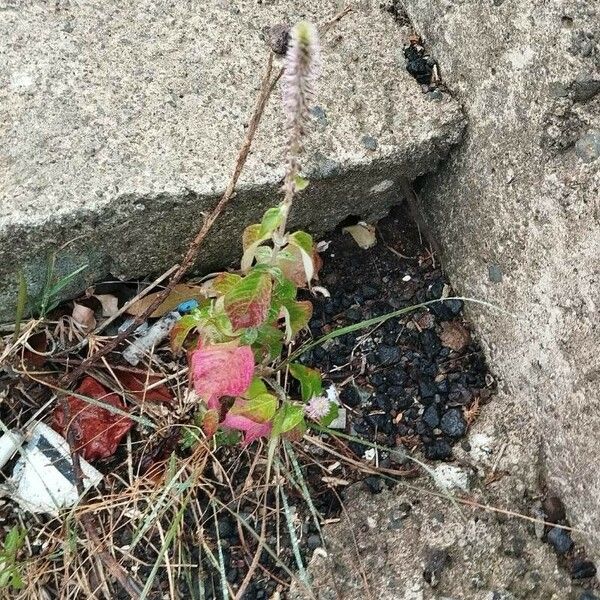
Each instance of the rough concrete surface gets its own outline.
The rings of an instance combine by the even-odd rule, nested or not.
[[[61,249],[57,263],[61,276],[84,263],[90,265],[74,287],[79,288],[109,274],[125,278],[160,272],[179,260],[203,213],[212,208],[226,185],[254,103],[266,61],[266,47],[261,39],[263,27],[305,18],[322,23],[338,12],[341,4],[334,0],[316,2],[235,0],[56,2],[2,0],[0,12],[0,318],[9,318],[14,311],[16,271],[23,267],[34,293],[41,283],[49,252]],[[294,210],[295,221],[318,235],[350,213],[375,218],[398,197],[393,183],[431,171],[460,139],[464,123],[458,104],[447,95],[441,102],[429,102],[405,71],[401,50],[405,32],[375,3],[363,3],[336,25],[324,39],[324,65],[315,115],[315,133],[309,144],[305,170],[313,182]],[[265,207],[275,202],[282,177],[285,140],[278,92],[269,104],[235,201],[204,248],[200,261],[202,270],[221,265],[240,253],[239,235],[243,226],[257,219]]]
[[[571,582],[566,566],[541,538],[544,532],[539,513],[541,456],[535,443],[536,428],[514,396],[502,393],[483,409],[483,414],[470,431],[467,443],[455,447],[454,477],[425,477],[399,484],[375,496],[356,484],[344,494],[344,507],[339,524],[325,526],[326,557],[320,549],[315,552],[310,563],[311,589],[317,600],[355,600],[371,598],[379,600],[580,600],[584,588]],[[461,505],[460,511],[444,496],[444,492],[480,505]],[[306,600],[311,596],[296,582],[291,600]],[[469,482],[467,490],[449,489],[448,483],[463,479]],[[438,572],[430,574],[435,563],[444,565]],[[574,554],[579,554],[582,548],[576,547]]]
[[[404,0],[410,17],[439,63],[449,89],[465,108],[469,123],[465,141],[439,173],[428,179],[421,191],[422,211],[441,247],[448,272],[461,293],[499,305],[512,315],[474,307],[471,312],[505,393],[507,411],[521,411],[533,434],[530,442],[541,437],[548,487],[566,502],[571,523],[584,533],[577,538],[600,560],[600,447],[597,442],[600,425],[600,331],[598,321],[600,280],[600,7],[597,2],[580,1],[510,0],[500,1]]]

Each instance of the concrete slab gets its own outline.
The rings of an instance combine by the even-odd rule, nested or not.
[[[448,10],[445,0],[405,0],[404,5],[443,70],[446,82],[462,103],[469,117],[469,138],[421,191],[423,217],[442,247],[445,269],[459,293],[495,303],[510,313],[505,315],[467,305],[488,354],[490,364],[533,434],[529,443],[541,442],[544,482],[549,494],[563,498],[570,522],[591,557],[600,562],[600,485],[598,433],[600,426],[600,371],[598,301],[600,286],[600,13],[598,3],[575,0],[548,3],[543,0],[514,0],[483,4],[474,0],[458,3]]]
[[[339,10],[339,1],[327,0],[315,3],[292,1],[219,0],[170,2],[109,0],[101,2],[0,2],[0,271],[0,319],[10,318],[14,311],[16,272],[22,267],[34,292],[42,283],[48,253],[58,251],[57,269],[61,275],[85,263],[89,266],[70,292],[108,275],[127,278],[159,272],[179,260],[203,213],[213,207],[226,184],[254,102],[267,54],[261,29],[279,22],[293,22],[302,17],[321,23]],[[430,172],[460,138],[465,121],[457,104],[448,95],[438,102],[428,100],[404,69],[402,46],[406,33],[374,3],[366,3],[339,22],[324,40],[324,67],[315,114],[315,132],[309,144],[306,171],[313,182],[293,212],[296,223],[318,235],[350,213],[373,219],[397,198],[396,181]],[[235,202],[211,235],[200,258],[200,268],[209,269],[233,259],[240,254],[239,232],[276,199],[283,173],[282,160],[285,142],[278,92],[269,104]]]

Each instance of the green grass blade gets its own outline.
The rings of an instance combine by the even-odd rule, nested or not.
[[[477,304],[492,308],[510,316],[515,316],[501,308],[488,302],[467,297],[448,297],[433,300],[410,306],[347,326],[335,330],[301,347],[290,355],[278,366],[278,370],[284,367],[312,348],[319,346],[332,339],[369,327],[380,324],[392,318],[398,317],[422,308],[441,302],[452,300],[458,300]]]
[[[286,470],[293,485],[299,490],[311,513],[316,527],[324,545],[324,540],[320,525],[320,516],[311,498],[309,490],[302,472],[295,452],[291,444],[287,441],[285,441],[285,448],[288,456],[293,466],[294,474]]]
[[[322,433],[348,440],[374,449],[378,451],[385,451],[391,453],[398,453],[398,450],[380,444],[376,444],[360,438],[347,434],[329,429],[316,424],[311,424],[311,427]],[[433,471],[429,465],[407,453],[403,453],[406,459],[416,464],[424,470],[431,478],[434,484],[441,490],[441,494],[452,503],[459,513],[464,520],[464,515],[460,506],[453,495],[449,490],[438,485]]]
[[[284,508],[284,513],[294,556],[298,569],[301,581],[308,586],[309,582],[306,570],[302,560],[298,539],[295,530],[288,500],[284,490],[284,486],[280,486],[280,492]]]

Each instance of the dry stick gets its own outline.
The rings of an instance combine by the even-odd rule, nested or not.
[[[264,110],[275,84],[270,81],[273,68],[273,54],[269,53],[266,71],[262,80],[260,92],[241,147],[238,154],[233,174],[221,199],[211,213],[206,217],[200,230],[192,241],[182,262],[166,286],[156,297],[143,313],[137,316],[129,326],[97,352],[86,359],[75,369],[61,378],[60,383],[65,387],[71,384],[83,374],[98,360],[111,352],[157,309],[169,295],[173,289],[194,264],[201,245],[212,227],[231,199],[249,153],[251,145],[255,135]]]
[[[458,503],[466,506],[521,519],[533,523],[542,524],[550,527],[554,527],[588,536],[590,532],[568,526],[560,525],[514,511],[509,510],[482,503],[457,496],[453,496],[454,500]],[[406,473],[398,470],[380,467],[371,467],[360,461],[353,459],[338,452],[317,438],[305,434],[304,438],[325,451],[370,475],[386,475],[398,477],[405,477]],[[448,494],[431,490],[414,485],[406,483],[403,480],[400,484],[410,490],[428,495],[445,500],[449,499]]]

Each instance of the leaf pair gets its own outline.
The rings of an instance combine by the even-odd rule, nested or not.
[[[282,223],[284,216],[284,210],[282,205],[268,209],[263,216],[261,223],[248,226],[244,231],[242,240],[244,253],[242,257],[241,266],[242,272],[247,272],[250,268],[257,257],[257,252],[262,244],[272,239],[277,229]],[[269,258],[269,253],[263,253],[262,258]],[[258,257],[261,258],[260,251]]]

